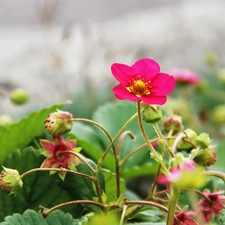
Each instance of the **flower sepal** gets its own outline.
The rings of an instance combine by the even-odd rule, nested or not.
[[[10,196],[11,195],[13,194],[15,195],[17,194],[19,190],[23,187],[23,183],[19,173],[18,171],[13,169],[7,168],[2,166],[4,170],[1,172],[0,177],[0,190],[5,191],[3,192],[8,192]]]

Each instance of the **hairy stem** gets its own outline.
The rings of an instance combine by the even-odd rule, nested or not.
[[[64,172],[72,173],[73,174],[83,176],[92,180],[96,179],[92,176],[86,174],[71,170],[63,168],[35,168],[33,169],[32,169],[23,173],[20,177],[22,179],[29,174],[34,172],[45,171],[49,171]]]
[[[160,157],[160,156],[155,150],[148,138],[143,125],[141,115],[141,111],[140,102],[138,102],[137,105],[138,116],[138,120],[140,128],[141,131],[145,141],[146,141],[147,145],[152,153],[154,158],[155,158],[157,162],[161,165],[162,169],[162,170],[166,175],[168,172],[168,171],[163,161],[162,157]]]
[[[65,206],[77,204],[90,204],[95,205],[103,209],[107,208],[105,207],[107,206],[101,203],[89,200],[74,200],[76,201],[71,201],[59,204],[47,210],[46,209],[45,211],[43,206],[38,207],[41,209],[41,212],[44,217],[47,217],[52,211],[53,213],[53,211]]]

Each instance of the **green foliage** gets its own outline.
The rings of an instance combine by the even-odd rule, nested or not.
[[[66,190],[70,197],[74,200],[79,200],[77,199],[86,200],[92,200],[94,196],[95,197],[97,196],[95,190],[95,189],[91,180],[85,177],[81,176],[75,176],[77,175],[67,173],[66,177],[64,181],[60,180],[58,184],[64,190]],[[83,163],[77,166],[77,171],[85,174],[92,175],[89,168],[84,164]],[[105,184],[104,177],[101,170],[99,172],[99,180],[101,191],[104,192],[105,190]],[[90,160],[86,161],[94,168],[96,168],[96,164]]]
[[[23,213],[28,207],[31,209],[38,210],[40,204],[48,208],[64,202],[74,200],[75,198],[80,199],[91,199],[96,196],[94,188],[90,180],[76,175],[67,174],[65,181],[63,183],[63,190],[58,186],[56,181],[59,180],[59,184],[61,182],[57,174],[51,175],[47,172],[41,171],[43,172],[38,172],[32,173],[24,177],[23,182],[24,182],[24,186],[15,197],[13,196],[8,196],[8,194],[0,191],[0,208],[3,210],[0,210],[0,221],[4,219],[5,216],[15,213]],[[21,153],[18,149],[10,156],[6,157],[3,163],[5,167],[13,168],[18,170],[21,175],[24,172],[34,168],[38,168],[41,164],[43,160],[43,156],[37,156],[37,151],[30,147],[25,149]],[[83,209],[81,205],[66,206],[64,211],[72,213],[73,216],[80,216]],[[99,176],[101,188],[104,192],[105,189],[104,178],[101,171]],[[85,165],[81,164],[78,168],[79,171],[85,173],[90,174],[90,173]],[[94,166],[96,165],[92,162],[88,162]]]
[[[35,137],[41,133],[43,131],[44,127],[44,122],[47,117],[51,112],[56,110],[57,108],[59,109],[63,106],[61,105],[55,105],[49,108],[46,108],[38,112],[35,112],[31,114],[26,118],[23,119],[17,123],[13,124],[6,129],[0,136],[0,144],[1,148],[0,155],[0,164],[4,158],[15,150],[18,149],[22,149],[28,145],[33,139]]]
[[[70,214],[66,214],[59,210],[57,210],[48,215],[46,219],[42,216],[40,212],[37,212],[33,210],[27,209],[22,215],[17,213],[12,215],[13,216],[8,216],[6,217],[4,222],[0,223],[0,225],[77,225],[77,224]]]
[[[107,170],[102,171],[104,172],[105,184],[106,182],[105,192],[107,199],[107,203],[113,202],[117,199],[116,194],[116,178],[115,174]],[[126,192],[125,184],[124,180],[120,179],[120,190],[121,194],[124,194],[125,190]]]
[[[73,126],[73,128],[70,133],[71,136],[75,136],[77,140],[77,145],[81,147],[82,147],[82,154],[84,154],[88,157],[92,159],[96,162],[100,159],[102,155],[104,150],[102,144],[101,145],[101,140],[96,133],[95,129],[91,126],[84,123],[79,122],[75,122]],[[114,157],[113,156],[108,154],[103,162],[102,166],[107,169],[114,171],[115,167],[114,161]]]
[[[99,107],[94,113],[92,119],[100,124],[108,131],[112,138],[114,138],[123,125],[124,125],[129,117],[133,116],[136,112],[136,108],[135,104],[128,102],[117,102],[113,103],[108,103],[103,106]],[[71,133],[77,137],[77,141],[78,145],[82,147],[86,155],[96,161],[100,158],[110,143],[108,138],[102,130],[95,126],[91,127],[85,124],[81,123],[75,123]],[[141,166],[146,163],[151,164],[151,166],[146,166],[145,169],[149,168],[151,170],[145,170],[144,173],[147,174],[152,174],[153,168],[155,169],[156,164],[155,161],[151,160],[149,155],[149,151],[146,146],[138,152],[132,156],[125,162],[121,168],[122,177],[126,180],[134,178],[136,176],[140,175],[141,171],[140,170],[139,174],[137,169]],[[135,140],[131,141],[130,137],[125,137],[122,145],[121,154],[121,160],[126,156],[144,143],[144,140],[141,133],[139,129],[138,123],[136,117],[127,127],[124,131],[131,131],[135,136]],[[103,163],[103,167],[112,171],[115,171],[115,167],[114,160],[112,153],[108,154]],[[150,124],[144,124],[147,132],[150,138],[156,137],[155,131]],[[126,171],[133,169],[136,172],[132,174]],[[118,143],[118,139],[115,144],[116,148]]]

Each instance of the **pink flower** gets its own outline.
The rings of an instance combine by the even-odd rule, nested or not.
[[[75,168],[80,162],[78,158],[73,154],[70,154],[74,152],[76,153],[78,152],[82,149],[80,148],[75,148],[76,144],[75,140],[71,140],[69,139],[65,140],[60,136],[59,136],[51,142],[47,140],[41,140],[41,144],[45,150],[42,154],[46,156],[48,158],[44,160],[44,161],[41,166],[43,168],[64,168],[68,169],[75,170]],[[66,173],[62,171],[63,172],[58,172],[59,175],[61,179],[65,178]],[[66,151],[71,152],[71,153],[63,153]],[[53,175],[54,171],[50,173]]]
[[[175,216],[176,220],[174,220],[173,225],[198,225],[198,223],[194,220],[189,217],[191,217],[196,215],[197,214],[193,211],[186,212],[187,208],[187,206],[186,206],[179,212],[175,213]],[[180,223],[177,223],[178,222]]]
[[[215,214],[220,215],[221,210],[223,209],[223,205],[225,204],[225,196],[223,196],[223,194],[224,192],[217,189],[215,192],[211,193],[210,192],[210,191],[206,189],[203,193],[206,197],[207,198],[202,199],[199,204],[201,213],[202,213],[202,223],[200,224],[206,224],[214,218]]]
[[[112,89],[116,97],[121,100],[127,99],[136,102],[142,101],[147,104],[157,104],[161,105],[166,103],[166,95],[172,92],[175,84],[173,76],[171,76],[165,73],[161,73],[158,63],[151,59],[145,58],[137,61],[134,65],[130,66],[122,64],[115,63],[111,66],[111,70],[113,75],[120,83]]]
[[[195,170],[195,166],[194,162],[190,161],[192,162],[185,162],[183,166],[179,166],[171,168],[168,174],[166,175],[162,175],[158,176],[157,180],[159,184],[165,184],[178,182],[181,177],[184,170],[185,171],[190,172]]]
[[[180,69],[176,68],[172,70],[171,73],[174,77],[176,82],[182,84],[198,85],[199,84],[201,80],[199,76],[195,73],[187,69]]]

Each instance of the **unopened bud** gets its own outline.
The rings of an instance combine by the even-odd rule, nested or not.
[[[159,107],[155,105],[151,105],[143,104],[141,105],[142,109],[142,117],[145,122],[150,123],[155,123],[159,121],[162,117],[162,113]]]
[[[216,162],[216,151],[215,153],[214,149],[210,148],[205,148],[207,149],[200,149],[197,153],[193,159],[198,165],[206,166],[208,167],[212,165]]]
[[[209,52],[206,57],[206,63],[211,66],[212,66],[216,65],[217,61],[218,61],[217,56],[214,52]]]
[[[212,142],[210,138],[209,139],[209,134],[207,133],[203,133],[201,134],[196,138],[196,142],[198,146],[204,149],[208,147],[211,143]]]
[[[225,85],[225,68],[221,69],[218,73],[218,78],[221,83]]]
[[[218,125],[223,125],[225,122],[225,104],[221,104],[223,105],[219,105],[214,108],[212,112],[212,121]]]
[[[175,134],[181,131],[183,127],[182,124],[182,118],[180,116],[176,115],[173,115],[168,117],[164,120],[163,127],[166,132],[173,131],[173,134]]]
[[[4,114],[0,116],[0,126],[7,127],[12,124],[13,120],[12,119],[9,115],[5,114]]]
[[[186,139],[188,139],[188,141],[182,140],[178,143],[177,148],[178,150],[183,151],[181,150],[188,151],[189,151],[194,148],[193,144],[197,143],[196,142],[197,135],[196,132],[191,129],[189,129],[189,128],[184,131],[184,132],[186,136]],[[187,142],[189,141],[192,143]]]
[[[71,130],[73,125],[73,121],[71,121],[73,117],[71,116],[73,115],[68,112],[59,110],[56,111],[58,112],[54,112],[50,114],[47,118],[45,122],[45,127],[50,134],[54,136],[57,136],[65,133]]]
[[[19,88],[18,89],[14,89],[14,90],[10,92],[10,98],[11,102],[15,104],[16,105],[21,105],[27,103],[29,101],[29,97],[28,93],[23,89]]]
[[[3,192],[8,192],[10,194],[14,194],[16,195],[21,188],[22,188],[23,184],[22,180],[21,180],[19,172],[16,170],[3,167],[4,170],[1,172],[0,177],[0,190],[5,191]]]
[[[183,154],[179,152],[179,153],[176,154],[174,158],[171,158],[169,164],[170,168],[178,167],[182,166],[185,162],[186,160]]]

